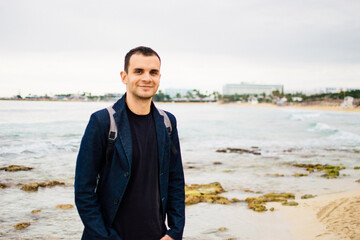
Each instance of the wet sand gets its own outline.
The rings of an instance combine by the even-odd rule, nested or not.
[[[274,204],[282,215],[290,221],[292,227],[291,231],[294,240],[360,240],[360,187],[352,191],[319,196],[313,199],[302,200],[298,200],[300,206],[294,207],[286,207]]]

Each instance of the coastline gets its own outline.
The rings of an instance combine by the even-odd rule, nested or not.
[[[290,222],[292,227],[290,231],[292,234],[294,240],[335,240],[339,239],[346,240],[360,240],[360,186],[354,190],[345,192],[335,193],[319,196],[313,199],[302,200],[298,200],[299,206],[295,207],[285,207],[275,203],[274,205],[279,209],[280,214]]]
[[[254,107],[270,108],[289,109],[313,110],[322,111],[330,111],[351,112],[360,112],[360,107],[348,108],[343,108],[339,106],[332,106],[316,105],[312,105],[304,106],[299,104],[284,106],[279,106],[269,103],[249,104],[251,103],[230,103],[226,104],[220,104],[218,105],[231,106]]]

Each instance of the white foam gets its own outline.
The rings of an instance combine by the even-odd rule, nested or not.
[[[321,116],[321,114],[319,113],[309,113],[304,112],[300,113],[292,113],[290,116],[290,120],[300,121],[304,121],[306,119],[317,118]]]

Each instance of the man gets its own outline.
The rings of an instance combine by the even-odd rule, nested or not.
[[[164,117],[151,101],[157,91],[161,77],[160,70],[161,61],[159,56],[152,48],[138,47],[129,51],[125,57],[124,71],[120,73],[122,81],[126,86],[126,94],[113,105],[115,112],[114,117],[118,130],[113,149],[114,150],[107,154],[110,123],[109,114],[106,109],[94,113],[91,117],[82,140],[77,160],[75,178],[75,202],[80,216],[85,227],[82,238],[87,240],[96,239],[133,240],[160,240],[182,239],[183,230],[185,222],[184,185],[184,178],[175,116],[166,112],[172,125],[170,135],[164,123]],[[169,228],[165,227],[165,216]]]

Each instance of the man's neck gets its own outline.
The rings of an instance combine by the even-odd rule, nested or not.
[[[146,115],[150,113],[151,105],[151,99],[153,98],[147,99],[140,99],[128,94],[127,93],[125,101],[128,107],[131,111],[132,112],[138,115]]]

